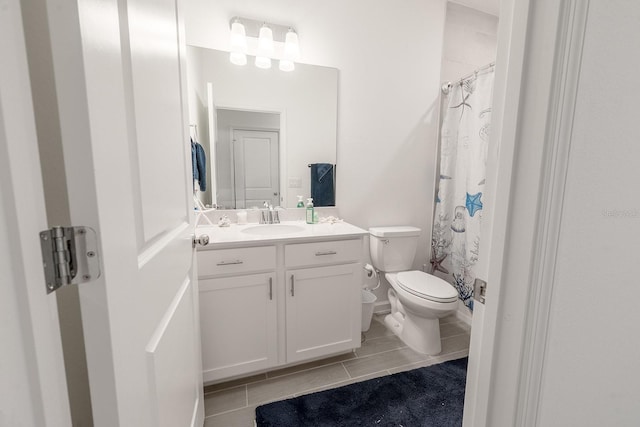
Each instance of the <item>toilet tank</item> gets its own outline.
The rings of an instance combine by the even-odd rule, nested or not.
[[[370,252],[373,264],[376,269],[386,272],[405,271],[411,269],[415,255],[419,235],[421,231],[419,228],[408,226],[390,226],[388,227],[372,227],[369,229],[370,237]]]

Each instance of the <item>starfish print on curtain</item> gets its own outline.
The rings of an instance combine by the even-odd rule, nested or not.
[[[476,276],[475,267],[479,255],[480,235],[480,227],[483,209],[483,198],[486,174],[485,170],[491,118],[491,109],[494,73],[492,69],[479,73],[452,86],[443,106],[443,119],[440,138],[440,169],[431,245],[431,269],[432,273],[448,281],[458,290],[460,298],[470,309],[473,305],[473,285]]]

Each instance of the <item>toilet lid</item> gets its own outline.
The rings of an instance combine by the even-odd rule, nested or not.
[[[397,282],[403,289],[419,297],[427,299],[436,302],[452,302],[458,299],[458,292],[453,286],[444,280],[432,275],[419,271],[411,271],[401,272],[397,274]]]

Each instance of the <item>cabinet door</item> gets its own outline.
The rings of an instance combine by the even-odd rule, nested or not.
[[[360,346],[361,314],[360,290],[361,286],[361,264],[347,264],[343,265],[294,270],[288,270],[286,276],[287,297],[286,301],[287,361],[289,363],[348,350]]]
[[[270,273],[222,278],[200,280],[200,310],[204,382],[208,382],[275,366],[277,362],[277,311],[275,281],[275,273]]]

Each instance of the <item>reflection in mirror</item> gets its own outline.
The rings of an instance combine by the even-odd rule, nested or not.
[[[325,168],[336,164],[337,90],[338,69],[297,63],[294,72],[282,72],[276,67],[266,70],[249,65],[242,67],[231,64],[228,53],[210,49],[188,46],[187,61],[189,100],[189,119],[192,126],[192,137],[202,144],[207,158],[208,169],[206,190],[198,194],[203,203],[229,209],[261,207],[266,200],[275,206],[296,207],[297,196],[311,197],[312,168],[316,178],[320,176],[311,164],[322,164]],[[335,194],[329,194],[325,205],[334,205]],[[334,178],[335,167],[323,176]],[[336,190],[334,180],[329,192]],[[313,191],[319,191],[316,181]]]
[[[217,179],[217,205],[241,208],[261,207],[265,201],[274,206],[280,205],[279,166],[279,144],[280,114],[276,113],[253,112],[227,109],[217,109],[216,171]]]

